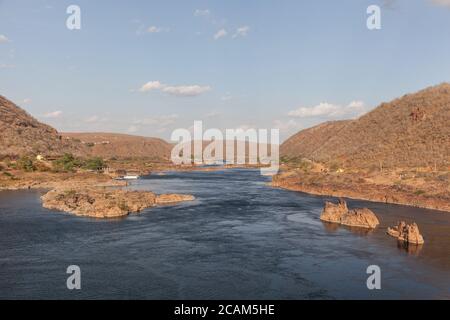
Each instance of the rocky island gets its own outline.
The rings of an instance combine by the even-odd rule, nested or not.
[[[111,190],[95,188],[87,188],[78,190],[70,189],[55,189],[42,196],[43,206],[48,209],[62,211],[74,214],[80,216],[87,216],[97,218],[113,218],[122,217],[132,213],[140,212],[145,209],[160,204],[172,204],[187,201],[191,201],[195,199],[192,195],[187,195],[172,194],[164,195],[157,195],[152,192],[144,191]]]
[[[372,229],[379,225],[379,221],[374,213],[370,210],[366,208],[349,210],[346,203],[344,199],[340,199],[337,205],[331,202],[326,202],[325,207],[320,217],[321,220],[324,221],[348,226],[355,227],[367,228]]]
[[[411,244],[420,245],[424,243],[423,237],[420,233],[417,223],[408,224],[404,221],[400,221],[397,226],[392,227],[387,229],[387,234],[398,239],[398,240],[406,243],[407,244]]]

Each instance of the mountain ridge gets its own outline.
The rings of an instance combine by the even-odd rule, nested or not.
[[[311,128],[303,130],[292,136],[283,143],[280,150],[282,156],[290,158],[298,157],[326,163],[337,162],[342,166],[359,167],[381,166],[390,167],[409,167],[439,165],[444,166],[450,163],[450,93],[450,83],[442,84],[424,89],[412,94],[407,94],[388,103],[383,103],[373,110],[355,120],[349,120],[326,122]]]
[[[26,155],[58,156],[68,152],[81,157],[97,156],[105,158],[120,157],[136,157],[162,159],[167,160],[170,155],[171,144],[159,138],[148,137],[114,133],[63,133],[48,125],[39,121],[26,111],[0,94],[0,134],[0,156],[16,158]]]
[[[0,138],[0,156],[6,156],[17,157],[26,154],[34,154],[57,155],[66,152],[71,152],[78,155],[83,154],[83,147],[79,145],[69,143],[63,140],[58,131],[50,126],[39,121],[27,112],[0,94],[0,129],[1,133]]]

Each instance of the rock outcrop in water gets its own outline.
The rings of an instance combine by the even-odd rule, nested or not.
[[[195,198],[190,195],[156,195],[152,192],[140,191],[109,190],[94,188],[88,188],[80,190],[65,190],[55,189],[42,196],[43,206],[48,209],[58,210],[75,214],[81,216],[87,216],[97,218],[115,218],[125,216],[131,213],[135,213],[158,204],[171,204],[186,201],[191,201]]]
[[[370,210],[366,208],[349,210],[346,202],[342,199],[340,199],[337,205],[331,202],[326,202],[325,206],[320,218],[323,221],[349,226],[373,229],[379,224],[379,221],[374,213]]]
[[[404,221],[400,221],[397,226],[392,227],[387,229],[387,233],[391,236],[396,238],[400,241],[402,241],[407,243],[419,245],[424,243],[423,237],[420,233],[417,223],[408,224]]]
[[[173,194],[163,194],[156,197],[156,204],[170,204],[174,203],[187,201],[191,201],[195,200],[195,197],[191,195]]]

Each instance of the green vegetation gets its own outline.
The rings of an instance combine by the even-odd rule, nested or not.
[[[424,195],[426,192],[423,190],[418,190],[413,193],[416,195]]]
[[[289,165],[291,167],[299,169],[305,172],[308,172],[314,168],[314,166],[313,162],[307,159],[299,157],[292,157],[282,156],[280,159],[281,163]]]
[[[68,197],[73,197],[76,193],[76,191],[71,189],[72,190],[66,190],[64,193],[65,196]]]
[[[330,164],[329,168],[330,170],[335,172],[336,171],[340,168],[340,164],[338,162],[334,161],[333,160]]]
[[[123,201],[122,200],[119,204],[119,206],[120,210],[124,211],[129,212],[130,210],[129,206]]]
[[[58,172],[61,171],[73,171],[81,166],[81,162],[77,159],[71,154],[69,153],[65,153],[62,157],[58,159],[53,162],[53,166],[54,170]]]
[[[71,172],[77,169],[81,168],[87,170],[101,171],[106,165],[103,159],[99,157],[97,157],[85,160],[80,159],[75,157],[69,153],[65,153],[62,157],[58,159],[53,162],[53,167],[54,171],[59,172]]]
[[[23,170],[27,172],[32,172],[36,170],[36,168],[32,159],[33,158],[31,158],[27,156],[23,156],[18,160],[16,165],[17,169],[19,169]]]
[[[83,167],[84,169],[91,170],[99,171],[103,169],[105,167],[105,163],[102,158],[98,157],[94,157],[96,158],[89,159],[86,161]]]

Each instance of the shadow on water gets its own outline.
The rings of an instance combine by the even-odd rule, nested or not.
[[[321,221],[323,225],[325,230],[330,233],[332,233],[336,232],[340,229],[343,229],[348,231],[357,236],[361,236],[362,237],[367,236],[374,232],[374,230],[372,229],[356,227],[341,225],[335,224],[337,223],[333,223],[322,221]]]
[[[423,245],[409,244],[402,241],[397,241],[397,248],[401,251],[407,252],[409,254],[415,256],[419,256],[420,253],[423,247]]]

